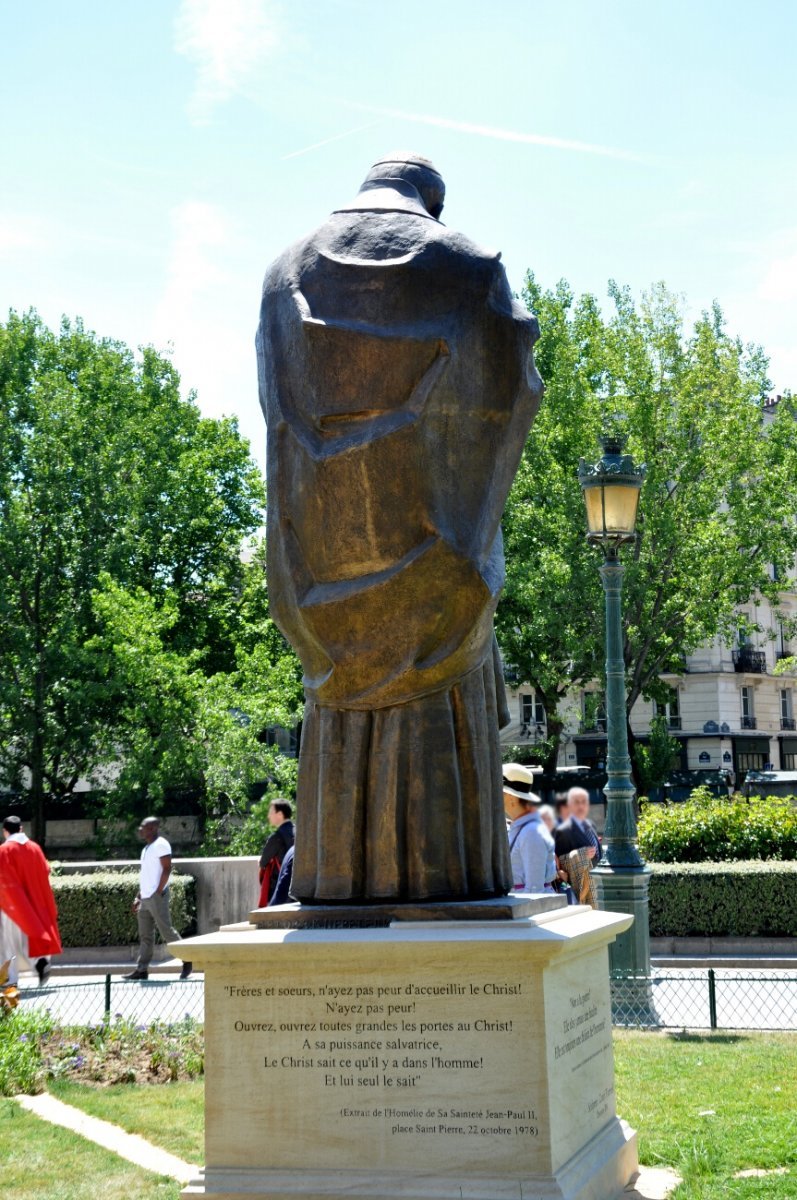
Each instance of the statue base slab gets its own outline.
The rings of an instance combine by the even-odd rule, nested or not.
[[[387,927],[394,921],[461,921],[516,920],[563,907],[568,903],[563,895],[551,893],[537,894],[516,893],[499,897],[468,901],[420,901],[384,904],[330,904],[308,905],[293,903],[255,909],[250,914],[249,921],[258,927],[271,928],[294,928]]]
[[[578,907],[542,908],[529,916],[499,921],[395,921],[389,928],[261,928],[237,926],[171,946],[205,972],[206,1098],[206,1168],[181,1196],[223,1200],[331,1200],[347,1196],[381,1200],[616,1200],[637,1169],[636,1135],[615,1115],[608,945],[630,925],[631,917]]]

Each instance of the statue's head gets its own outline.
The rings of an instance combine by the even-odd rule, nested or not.
[[[401,179],[408,183],[416,189],[427,212],[434,218],[439,218],[443,208],[445,193],[445,185],[441,176],[434,167],[431,161],[418,155],[398,152],[386,156],[375,163],[367,175],[363,186],[382,180]]]

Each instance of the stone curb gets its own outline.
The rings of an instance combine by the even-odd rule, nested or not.
[[[86,1114],[80,1110],[57,1099],[46,1092],[36,1096],[18,1095],[13,1098],[20,1106],[44,1120],[67,1129],[99,1145],[141,1168],[156,1174],[170,1177],[184,1184],[197,1174],[198,1168],[153,1145],[138,1135],[129,1134],[114,1124]]]

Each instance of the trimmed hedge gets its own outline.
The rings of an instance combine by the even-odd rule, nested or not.
[[[650,934],[654,937],[697,936],[737,936],[786,937],[797,936],[797,862],[749,861],[745,862],[666,864],[653,863],[649,891]]]
[[[686,802],[666,804],[647,804],[641,814],[638,833],[640,849],[647,862],[686,863],[766,860],[797,860],[797,809],[788,799],[735,796],[731,799],[712,797],[705,788],[697,788]]]
[[[59,928],[64,947],[133,945],[138,942],[137,921],[130,907],[138,891],[139,872],[97,872],[52,877],[51,881],[58,909]],[[170,911],[174,926],[182,935],[192,923],[195,913],[195,881],[192,877],[173,873],[170,878]]]

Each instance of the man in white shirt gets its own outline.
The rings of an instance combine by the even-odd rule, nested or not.
[[[140,943],[139,954],[136,969],[124,978],[131,980],[147,980],[154,947],[154,937],[156,926],[164,943],[176,942],[182,940],[172,925],[169,910],[168,884],[172,867],[171,847],[168,841],[159,834],[159,818],[150,815],[144,819],[139,827],[139,833],[146,843],[141,853],[140,882],[139,892],[133,904],[133,910],[137,917]],[[185,961],[179,977],[185,980],[192,972],[192,962]]]
[[[535,893],[554,890],[552,886],[557,877],[553,838],[539,816],[540,797],[533,792],[534,774],[521,764],[509,763],[503,765],[503,796],[505,813],[510,822],[509,841],[514,890]]]

